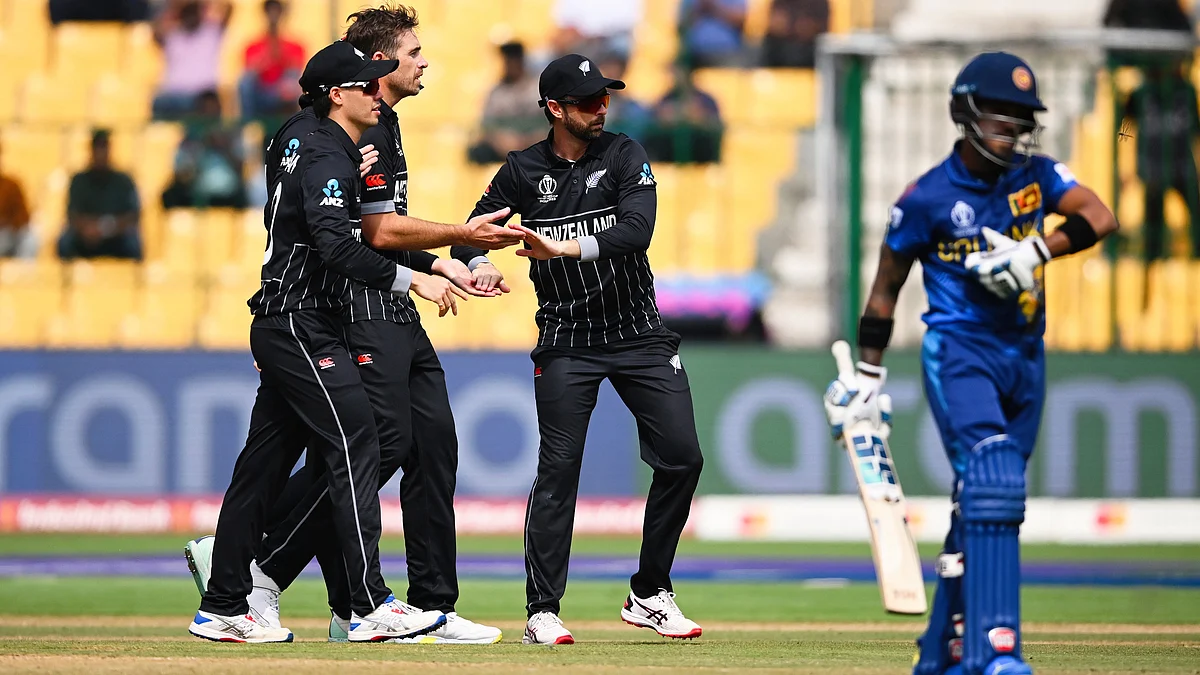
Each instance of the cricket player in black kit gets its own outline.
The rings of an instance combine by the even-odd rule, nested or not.
[[[501,640],[501,630],[469,621],[454,611],[458,593],[453,503],[457,464],[457,440],[442,368],[409,297],[353,285],[353,301],[342,311],[346,340],[372,404],[380,443],[380,487],[401,467],[405,470],[401,486],[409,582],[407,611],[417,611],[416,606],[447,613],[447,624],[424,636],[395,640],[440,644],[490,644]],[[488,262],[485,249],[503,248],[523,240],[522,233],[493,224],[506,210],[452,226],[408,217],[407,165],[393,104],[420,91],[421,74],[427,66],[416,34],[417,16],[412,8],[397,5],[365,9],[353,14],[345,40],[373,59],[398,59],[399,67],[381,80],[380,123],[364,132],[359,144],[378,158],[360,182],[363,216],[361,237],[382,255],[415,270],[413,289],[448,312],[455,297],[438,298],[419,289],[433,272],[451,279],[466,293],[486,297],[508,292],[501,273]],[[279,626],[279,598],[315,556],[325,577],[331,611],[330,641],[345,641],[351,611],[346,569],[332,527],[323,463],[314,460],[293,474],[271,511],[265,536],[251,568],[254,588],[248,597],[250,613],[266,625]],[[286,159],[288,139],[315,129],[319,120],[307,104],[272,142],[269,172]],[[212,537],[190,541],[185,550],[199,588],[206,586]],[[457,244],[458,259],[441,260],[426,252],[401,250]]]
[[[318,52],[307,64],[300,84],[319,107],[320,127],[303,139],[292,138],[282,145],[280,165],[265,212],[267,235],[261,288],[248,303],[254,315],[249,344],[262,375],[247,442],[237,461],[220,512],[208,586],[189,632],[210,640],[240,642],[291,642],[292,634],[287,628],[263,626],[248,615],[246,597],[251,588],[250,564],[262,533],[266,509],[279,494],[304,445],[325,464],[334,527],[347,572],[353,615],[349,641],[378,641],[427,633],[446,623],[442,612],[408,612],[397,605],[379,570],[380,513],[378,499],[379,446],[367,396],[342,338],[340,312],[350,301],[350,279],[387,293],[407,293],[413,272],[360,245],[351,230],[360,220],[358,168],[363,158],[355,143],[365,129],[378,123],[379,78],[396,69],[397,61],[368,61],[348,43],[338,42]]]
[[[458,458],[457,438],[442,366],[409,297],[352,283],[353,299],[342,312],[346,338],[374,411],[380,443],[380,487],[401,468],[405,471],[401,482],[410,611],[418,607],[446,612],[447,624],[424,636],[399,640],[438,644],[492,644],[502,638],[500,629],[471,622],[454,612],[458,592],[453,502]],[[388,250],[403,247],[427,247],[469,243],[496,249],[522,241],[522,233],[490,224],[508,213],[483,214],[465,225],[445,225],[408,218],[408,170],[394,104],[421,91],[420,76],[427,65],[416,33],[416,12],[402,5],[362,10],[354,15],[345,39],[365,54],[381,59],[399,58],[400,67],[381,81],[380,123],[365,132],[360,142],[375,147],[379,160],[362,179],[363,238],[387,258],[456,280],[467,293],[487,297],[501,294],[503,276],[490,264],[483,249],[465,245],[456,246],[454,260],[439,260],[429,253]],[[298,577],[315,555],[325,577],[332,612],[330,640],[345,639],[350,607],[349,589],[341,551],[329,533],[331,513],[322,466],[307,466],[292,476],[274,511],[283,514],[259,547],[252,607],[262,600],[264,616],[277,620],[278,595]]]
[[[551,63],[540,76],[540,101],[553,128],[546,140],[509,156],[476,206],[473,215],[508,207],[521,215],[526,247],[517,254],[531,258],[531,276],[538,298],[539,341],[533,352],[535,393],[541,440],[537,475],[529,496],[525,534],[528,621],[523,641],[527,644],[566,644],[574,641],[557,616],[565,589],[574,515],[586,431],[601,382],[607,377],[637,420],[642,459],[655,470],[647,501],[640,561],[621,615],[624,621],[675,638],[698,638],[702,628],[682,615],[673,598],[670,570],[702,467],[688,379],[678,355],[679,336],[664,327],[656,306],[652,275],[646,253],[652,238],[656,207],[655,180],[643,147],[629,137],[603,132],[609,89],[624,89],[624,83],[604,77],[592,60],[572,53]]]

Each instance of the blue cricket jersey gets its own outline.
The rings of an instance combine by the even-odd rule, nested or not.
[[[987,183],[970,175],[955,149],[948,158],[915,181],[893,207],[885,241],[892,250],[921,261],[929,308],[922,318],[929,327],[945,328],[979,326],[1001,335],[1041,337],[1045,327],[1042,267],[1037,271],[1037,287],[1010,300],[1001,300],[983,287],[963,266],[968,253],[988,247],[980,227],[987,226],[1018,241],[1032,234],[1042,235],[1045,214],[1055,212],[1060,198],[1078,182],[1065,165],[1045,156],[1035,154],[1025,166],[1006,171],[995,183]]]

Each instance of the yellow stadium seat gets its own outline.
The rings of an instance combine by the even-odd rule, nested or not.
[[[261,284],[257,274],[247,274],[245,270],[235,265],[227,265],[219,270],[207,294],[204,308],[198,320],[196,334],[198,345],[208,349],[249,349],[249,329],[252,317],[246,302],[258,289]]]
[[[47,327],[47,345],[51,347],[74,348],[108,348],[115,344],[116,330],[125,317],[133,311],[134,286],[104,286],[72,285],[67,288],[62,311],[49,319]],[[87,263],[75,263],[72,267],[82,264]]]
[[[522,41],[530,51],[536,50],[546,45],[556,30],[551,0],[523,0],[517,3],[501,27],[508,30],[508,34],[496,32],[488,36],[492,42],[503,42],[509,37]]]
[[[25,72],[45,71],[48,60],[50,23],[48,13],[48,2],[44,0],[7,0],[7,24],[5,28],[21,47],[22,54],[21,63]]]
[[[120,71],[122,75],[131,86],[142,86],[153,90],[160,81],[163,64],[162,52],[154,38],[152,26],[147,22],[129,24],[125,27],[123,37],[123,59]]]
[[[141,134],[138,157],[139,161],[132,167],[134,178],[143,193],[157,199],[170,182],[174,172],[174,161],[178,147],[184,136],[183,126],[177,123],[155,122],[145,127]]]
[[[237,223],[233,245],[234,249],[231,262],[236,265],[248,275],[259,274],[263,261],[266,245],[266,231],[263,212],[257,209],[248,209],[243,211]]]
[[[63,22],[53,29],[54,55],[52,72],[59,82],[69,81],[76,86],[87,87],[105,73],[117,73],[121,69],[124,44],[124,25],[116,22]]]
[[[797,146],[797,135],[794,130],[783,128],[759,128],[730,128],[725,131],[723,139],[722,157],[724,162],[736,166],[753,165],[765,173],[781,177],[794,168]]]
[[[89,88],[85,86],[77,87],[65,86],[63,81],[42,73],[35,73],[26,78],[19,107],[19,117],[27,124],[52,124],[67,125],[83,121],[85,113]]]
[[[149,263],[143,267],[143,285],[138,291],[135,298],[135,311],[124,319],[118,327],[117,344],[125,348],[182,348],[192,345],[195,339],[196,316],[198,305],[198,292],[195,284],[188,280],[181,283],[166,265],[159,263]]]
[[[717,102],[721,117],[727,127],[735,127],[747,123],[751,118],[753,104],[750,99],[749,85],[747,81],[750,76],[750,71],[732,68],[705,68],[694,71],[694,82],[699,89],[713,97]]]
[[[815,124],[817,109],[817,83],[815,71],[808,69],[758,69],[749,74],[749,86],[752,102],[750,108],[750,122],[769,127],[810,127]]]
[[[491,322],[489,332],[490,340],[479,348],[487,350],[527,351],[533,348],[537,342],[538,330],[534,319],[537,308],[537,300],[531,284],[527,283],[513,288],[513,292],[501,297],[487,300],[489,305],[495,303],[494,311],[491,315]]]
[[[57,168],[62,160],[63,147],[61,131],[57,128],[40,126],[11,125],[0,128],[0,172],[18,178],[26,192],[27,200],[35,204],[35,197],[49,175]]]
[[[289,0],[282,29],[284,34],[305,46],[306,59],[341,36],[341,31],[334,35],[329,0]],[[256,8],[261,8],[261,3],[255,3]],[[340,22],[345,16],[340,16],[336,18]]]
[[[57,260],[42,261],[4,260],[0,262],[0,347],[37,347],[42,345],[46,320],[59,311],[62,294],[62,269]]]
[[[127,260],[98,258],[98,259],[74,261],[65,266],[65,278],[67,286],[73,288],[95,288],[121,291],[134,288],[138,283],[140,267],[138,262]]]
[[[31,201],[31,225],[36,233],[39,242],[38,257],[44,260],[57,260],[57,240],[67,222],[66,214],[67,210],[69,177],[66,171],[57,169],[44,179],[36,201]],[[26,198],[30,199],[32,195],[26,190]]]
[[[202,274],[213,272],[232,261],[237,222],[240,212],[232,209],[207,209],[198,212],[197,233],[197,263]]]
[[[172,268],[190,276],[194,275],[198,268],[198,256],[197,252],[199,233],[198,216],[196,211],[188,209],[173,209],[167,211],[162,233],[161,260]]]
[[[150,85],[132,82],[126,77],[112,73],[106,73],[99,77],[92,91],[92,100],[89,109],[89,118],[94,125],[104,127],[125,127],[144,124],[150,120],[153,94]]]

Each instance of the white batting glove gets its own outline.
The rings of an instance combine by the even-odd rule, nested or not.
[[[854,374],[848,377],[841,375],[828,386],[824,399],[824,404],[832,435],[836,440],[842,436],[846,425],[863,420],[871,421],[884,435],[890,431],[891,411],[891,401],[890,397],[880,395],[880,391],[886,380],[887,369],[881,366],[876,366],[859,361],[856,365]],[[886,414],[884,410],[883,398],[886,398]]]
[[[1043,239],[1038,236],[1029,236],[1018,243],[1012,239],[987,227],[982,227],[982,233],[991,247],[989,251],[971,252],[965,259],[965,266],[985,288],[1002,299],[1008,299],[1035,286],[1035,270],[1050,260],[1051,255]]]

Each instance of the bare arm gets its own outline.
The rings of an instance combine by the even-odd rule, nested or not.
[[[909,274],[914,260],[893,250],[886,243],[881,246],[880,257],[877,271],[864,312],[864,316],[886,319],[893,318],[899,293]],[[860,359],[869,364],[878,366],[882,364],[883,350],[874,348],[861,348]]]
[[[481,215],[471,219],[468,223],[456,225],[433,222],[395,213],[363,214],[363,240],[377,249],[398,250],[420,250],[445,246],[468,245],[487,250],[494,250],[514,245],[522,240],[522,235],[494,223],[508,215],[508,209]]]
[[[1077,215],[1088,221],[1099,240],[1117,231],[1119,226],[1114,214],[1091,189],[1077,185],[1068,190],[1059,201],[1056,210],[1059,214],[1066,216]],[[1071,242],[1063,232],[1056,230],[1045,237],[1045,242],[1053,258],[1068,255],[1071,251]]]

